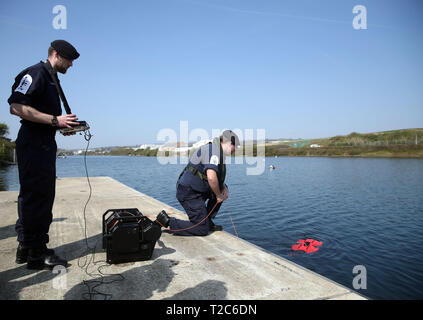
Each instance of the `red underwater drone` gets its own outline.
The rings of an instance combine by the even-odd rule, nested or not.
[[[319,248],[314,246],[321,246],[323,243],[313,239],[302,239],[297,241],[297,244],[292,245],[292,250],[295,251],[301,250],[307,253],[310,253],[315,252],[319,250]]]

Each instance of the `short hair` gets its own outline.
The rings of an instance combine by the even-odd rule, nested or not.
[[[236,147],[240,145],[239,139],[237,135],[231,130],[226,130],[221,134],[220,139],[221,144],[223,142],[229,141]]]
[[[54,52],[55,50],[51,45],[48,49],[48,55],[49,57],[53,54],[53,50]]]
[[[227,137],[224,137],[223,134],[219,137],[220,139],[220,143],[229,142],[229,140],[227,140]],[[235,145],[235,137],[233,136],[231,136],[231,140],[230,140],[233,145]]]

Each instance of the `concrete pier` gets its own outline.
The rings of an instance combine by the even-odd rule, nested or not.
[[[107,177],[90,178],[92,189],[92,197],[86,209],[86,230],[88,242],[85,238],[85,226],[83,210],[89,194],[87,178],[65,178],[57,180],[56,198],[53,210],[54,219],[50,229],[50,243],[47,245],[69,261],[70,265],[65,272],[58,270],[54,272],[47,270],[40,271],[28,270],[26,264],[18,265],[15,261],[17,243],[14,228],[17,217],[17,191],[0,192],[0,255],[0,299],[24,300],[43,299],[103,299],[107,297],[113,299],[200,299],[205,300],[226,299],[247,300],[264,299],[268,300],[291,299],[327,299],[360,300],[366,298],[351,290],[311,271],[225,232],[215,232],[205,237],[181,237],[163,233],[156,246],[151,260],[111,265],[106,264],[106,254],[102,249],[102,215],[109,208],[138,208],[143,214],[153,218],[163,209],[171,215],[183,219],[188,219],[184,213]],[[87,292],[100,293],[89,296]],[[87,250],[87,245],[96,250]]]

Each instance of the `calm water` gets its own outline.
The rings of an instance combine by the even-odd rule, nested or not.
[[[282,157],[278,158],[266,158],[264,174],[252,176],[246,174],[247,164],[228,166],[227,182],[231,196],[223,206],[215,221],[224,226],[225,231],[235,234],[227,212],[232,216],[238,235],[244,239],[353,289],[353,268],[357,265],[365,266],[367,273],[367,289],[356,290],[361,294],[377,299],[423,299],[423,177],[423,160],[403,159],[354,159]],[[175,197],[175,183],[184,164],[160,165],[156,158],[134,157],[87,157],[89,176],[109,176],[133,188],[182,210]],[[82,157],[69,157],[57,160],[57,173],[59,177],[86,176]],[[314,238],[324,243],[318,252],[310,254],[292,252],[290,248],[296,241],[307,237]],[[0,189],[19,190],[17,166],[0,169]],[[268,170],[270,164],[276,166],[275,170]]]

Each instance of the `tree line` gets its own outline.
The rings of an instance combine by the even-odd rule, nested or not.
[[[9,132],[9,129],[7,125],[3,123],[0,123],[0,166],[5,165],[12,161],[13,159],[13,155],[15,147],[15,145],[10,139],[6,138],[6,134],[7,136]]]

